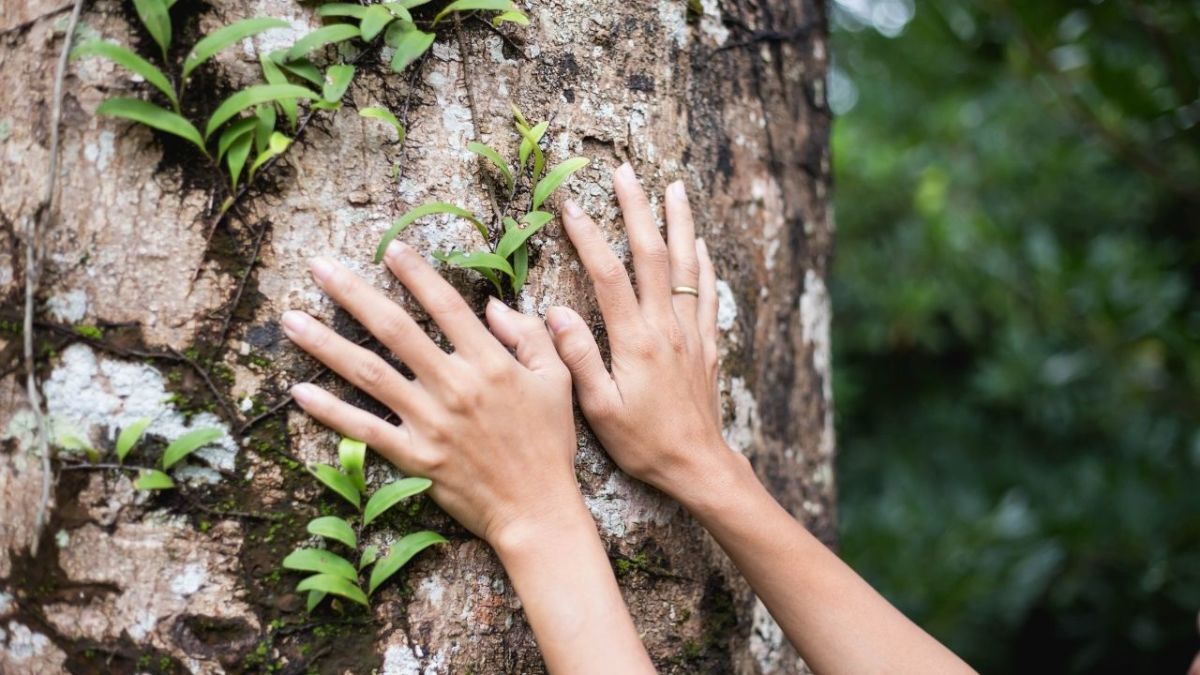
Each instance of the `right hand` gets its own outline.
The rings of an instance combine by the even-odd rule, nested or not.
[[[592,280],[609,337],[612,372],[607,371],[589,326],[572,309],[554,307],[546,314],[559,355],[571,371],[580,406],[601,443],[624,471],[685,502],[689,488],[694,490],[742,456],[730,450],[722,436],[717,380],[718,354],[716,339],[717,296],[714,270],[704,242],[695,238],[693,220],[682,182],[670,185],[665,196],[668,242],[659,234],[651,207],[632,169],[626,163],[615,172],[613,183],[621,207],[638,283],[637,295],[623,264],[609,247],[601,230],[573,201],[566,204],[563,224]],[[697,289],[699,296],[671,290],[682,286]]]

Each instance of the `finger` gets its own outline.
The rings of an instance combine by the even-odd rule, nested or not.
[[[609,246],[601,231],[572,199],[565,203],[563,225],[592,281],[599,306],[605,322],[610,327],[610,334],[624,334],[641,319],[637,298],[623,264]]]
[[[378,355],[349,341],[303,312],[293,310],[284,313],[282,320],[283,329],[288,338],[351,383],[402,416],[414,412],[426,396],[416,385],[405,378]]]
[[[669,254],[665,243],[658,229],[648,200],[630,165],[626,162],[614,174],[614,189],[621,207],[622,215],[627,232],[637,279],[638,298],[643,309],[648,310],[648,316],[663,318],[670,307],[669,268]]]
[[[698,263],[698,291],[696,320],[706,363],[714,364],[718,358],[717,341],[717,324],[718,302],[715,271],[705,241],[697,238],[695,245]]]
[[[378,452],[394,464],[407,472],[406,468],[410,447],[408,430],[402,426],[398,427],[388,423],[376,416],[349,404],[317,386],[309,383],[295,385],[291,390],[291,395],[304,411],[344,436],[361,441]]]
[[[666,192],[665,203],[668,236],[667,243],[670,256],[670,284],[672,288],[681,286],[698,289],[699,271],[693,217],[682,180],[676,181],[669,186]],[[679,323],[689,335],[697,335],[696,317],[698,300],[697,296],[687,293],[672,293],[672,301]]]
[[[402,242],[394,239],[386,250],[385,257],[386,264],[435,321],[458,350],[465,354],[478,356],[491,351],[501,351],[500,346],[479,320],[461,295],[416,251]]]
[[[570,375],[558,355],[546,326],[540,319],[514,311],[495,297],[489,301],[486,311],[487,321],[493,332],[502,344],[515,351],[517,360],[528,369],[541,374],[561,377],[565,380]]]
[[[315,258],[312,263],[313,274],[323,289],[340,305],[350,312],[378,339],[410,367],[420,377],[432,377],[442,370],[439,365],[447,356],[426,334],[424,330],[403,309],[357,275],[339,264],[324,258]]]
[[[569,370],[582,408],[589,414],[594,411],[614,408],[620,401],[619,389],[605,367],[594,337],[586,324],[578,314],[566,307],[552,307],[547,314],[547,320],[558,355]]]

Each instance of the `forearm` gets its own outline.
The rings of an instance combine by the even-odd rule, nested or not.
[[[637,633],[590,515],[581,502],[552,516],[553,521],[514,534],[497,543],[495,548],[519,596],[549,670],[558,673],[653,673],[654,669]]]
[[[727,450],[728,456],[703,473],[709,478],[689,489],[680,499],[726,551],[810,667],[819,673],[938,673],[973,672],[960,659],[900,613],[777,503],[756,478],[747,460]]]

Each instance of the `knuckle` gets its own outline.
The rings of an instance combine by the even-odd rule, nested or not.
[[[512,370],[512,360],[502,358],[493,357],[486,358],[479,364],[479,371],[485,380],[489,382],[496,383],[506,381],[510,377]]]
[[[460,378],[447,383],[441,395],[442,401],[447,409],[455,413],[463,413],[475,407],[481,397],[481,392],[474,382],[466,382]]]
[[[700,271],[698,261],[693,257],[685,257],[674,262],[673,267],[685,280],[695,280],[699,277]],[[691,282],[685,281],[686,284]]]
[[[444,289],[436,292],[431,295],[424,304],[426,310],[432,315],[446,315],[453,314],[460,311],[465,307],[465,303],[457,293],[450,289]]]
[[[413,470],[418,474],[425,476],[429,476],[436,475],[445,466],[446,462],[445,455],[440,452],[426,448],[421,448],[413,451],[410,461]]]
[[[405,316],[398,311],[388,311],[379,320],[376,335],[380,339],[385,341],[392,340],[401,341],[410,334],[410,325]]]
[[[653,266],[666,266],[669,262],[669,252],[665,244],[660,241],[656,241],[652,243],[642,245],[640,253],[644,260],[649,264]]]
[[[363,388],[370,389],[379,387],[383,382],[386,377],[388,368],[384,362],[378,357],[373,355],[371,356],[362,358],[355,366],[355,379],[357,384]]]
[[[610,260],[601,264],[598,268],[595,275],[596,282],[609,287],[616,287],[622,285],[627,277],[624,266],[618,261],[614,260]]]

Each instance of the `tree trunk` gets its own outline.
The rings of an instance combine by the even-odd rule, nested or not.
[[[331,255],[368,277],[423,317],[370,255],[392,219],[419,203],[438,199],[490,214],[492,206],[466,142],[479,138],[515,156],[509,102],[517,103],[531,119],[549,120],[548,162],[582,154],[593,162],[564,186],[608,230],[614,246],[627,250],[609,180],[612,169],[628,159],[656,197],[671,180],[684,178],[721,279],[722,385],[727,436],[785,505],[829,543],[834,533],[828,296],[823,282],[831,250],[825,9],[815,0],[702,0],[703,15],[689,15],[689,1],[523,0],[531,26],[504,25],[505,39],[479,21],[446,22],[428,58],[398,76],[378,54],[366,53],[342,110],[321,112],[207,240],[223,184],[201,155],[171,137],[94,112],[109,95],[147,96],[148,88],[105,60],[73,61],[65,78],[58,201],[42,223],[42,271],[36,308],[39,378],[59,446],[72,434],[109,453],[118,430],[144,415],[153,417],[146,443],[128,458],[136,466],[186,429],[219,425],[228,435],[178,474],[178,490],[150,494],[133,489],[130,471],[79,467],[84,458],[57,450],[49,521],[32,552],[42,479],[20,360],[24,243],[20,233],[46,187],[54,70],[69,13],[60,0],[31,0],[0,12],[0,193],[2,325],[0,352],[0,671],[7,673],[92,672],[298,672],[540,672],[545,668],[516,598],[493,554],[426,501],[396,522],[443,532],[452,542],[424,552],[376,597],[369,612],[327,603],[309,616],[294,589],[300,575],[279,570],[282,557],[306,537],[303,523],[332,501],[301,464],[335,459],[336,437],[286,403],[287,386],[310,377],[370,406],[282,339],[277,317],[289,307],[309,310],[357,338],[364,332],[317,291],[305,269],[310,255]],[[578,475],[647,648],[663,672],[793,673],[806,669],[723,553],[679,506],[618,472],[582,423]],[[257,79],[257,50],[281,47],[319,24],[310,7],[286,0],[180,2],[172,11],[179,59],[198,35],[246,16],[287,17],[296,29],[258,37],[223,52],[186,94],[185,111],[209,111],[234,89]],[[527,313],[566,303],[603,326],[587,279],[557,222],[533,238],[530,280],[516,304]],[[86,5],[77,35],[118,40],[151,58],[155,50],[128,2],[97,0]],[[474,245],[476,233],[464,222],[433,219],[415,225],[402,236],[421,251]],[[407,142],[353,110],[382,104],[408,120]],[[490,287],[465,272],[445,272],[480,310]],[[368,474],[377,481],[391,470],[375,459]]]

